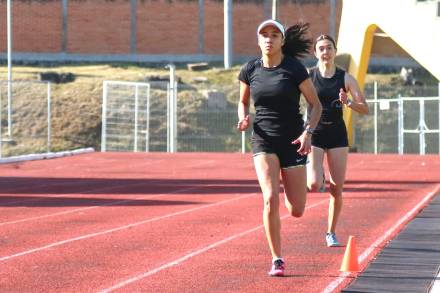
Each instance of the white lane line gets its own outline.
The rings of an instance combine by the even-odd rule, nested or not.
[[[412,209],[403,216],[389,229],[385,232],[383,236],[379,238],[371,245],[360,255],[358,259],[360,264],[368,260],[368,258],[376,248],[381,246],[384,243],[390,239],[391,235],[395,233],[397,230],[401,229],[403,225],[417,214],[426,204],[432,197],[438,193],[440,189],[440,185],[436,185],[434,189],[430,192]],[[351,275],[350,273],[346,273],[342,273],[323,290],[322,293],[330,293],[337,289],[342,282],[344,282],[347,277]]]
[[[440,267],[437,275],[433,281],[433,282],[429,291],[429,293],[436,293],[440,292]]]
[[[113,286],[99,291],[101,293],[105,293],[110,292],[128,285],[150,276],[168,268],[178,265],[193,257],[194,257],[214,248],[238,238],[239,238],[263,228],[264,228],[263,224],[258,226],[226,238],[185,255],[173,261],[171,261],[164,265],[155,268],[146,272],[133,277],[119,283]],[[306,211],[307,210],[320,205],[328,202],[328,198],[306,207]],[[290,218],[292,217],[288,214],[281,217],[281,221],[286,218]]]
[[[5,261],[22,256],[37,252],[51,248],[59,246],[73,242],[90,238],[124,230],[141,225],[176,216],[192,212],[199,210],[216,206],[220,205],[252,196],[256,196],[256,193],[252,193],[230,199],[225,200],[207,205],[180,211],[161,216],[159,216],[130,224],[106,230],[94,233],[92,233],[72,238],[61,241],[56,242],[40,247],[24,251],[14,254],[6,256],[0,257],[0,262]]]
[[[56,216],[64,215],[92,209],[98,208],[106,206],[110,206],[139,200],[143,200],[161,197],[169,195],[176,194],[188,191],[205,187],[206,185],[201,187],[199,186],[180,189],[167,193],[159,194],[155,195],[135,197],[136,198],[117,201],[104,204],[87,207],[70,210],[59,212],[46,214],[38,216],[26,218],[18,220],[6,222],[0,222],[0,226],[20,223],[35,220]],[[101,198],[95,198],[99,200]],[[134,186],[133,184],[129,187]]]

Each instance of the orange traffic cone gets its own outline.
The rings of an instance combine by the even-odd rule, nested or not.
[[[340,270],[340,271],[345,272],[358,272],[360,271],[359,267],[357,251],[356,245],[355,238],[354,236],[349,236],[349,238],[348,242],[344,256]]]

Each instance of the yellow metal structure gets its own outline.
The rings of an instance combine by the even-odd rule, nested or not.
[[[391,38],[420,64],[440,81],[440,59],[438,55],[440,51],[440,18],[438,14],[439,5],[437,0],[418,1],[414,0],[343,0],[342,13],[338,38],[338,54],[348,56],[347,67],[348,72],[356,78],[363,91],[375,31],[379,28]],[[350,147],[354,142],[353,129],[354,119],[352,111],[348,109],[344,113],[344,119],[347,126]]]

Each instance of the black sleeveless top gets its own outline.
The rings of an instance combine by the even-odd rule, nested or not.
[[[339,92],[342,87],[346,92],[345,85],[345,71],[337,67],[334,75],[330,78],[326,78],[322,77],[318,67],[314,67],[310,69],[310,76],[313,83],[317,91],[318,96],[320,101],[322,105],[322,112],[320,122],[332,122],[334,123],[343,122],[343,106],[339,100]]]

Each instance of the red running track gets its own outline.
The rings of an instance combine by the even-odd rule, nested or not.
[[[0,165],[0,292],[254,292],[336,292],[352,281],[355,276],[338,272],[345,248],[326,248],[324,238],[327,216],[328,194],[309,192],[306,214],[300,220],[287,216],[286,208],[282,208],[283,253],[287,263],[287,276],[283,278],[271,278],[266,275],[270,265],[270,255],[262,226],[262,200],[249,154],[189,153],[93,153],[83,155],[47,160]],[[345,243],[350,235],[356,236],[360,264],[363,269],[379,251],[440,189],[440,156],[350,154],[343,211],[338,229],[339,240]]]

